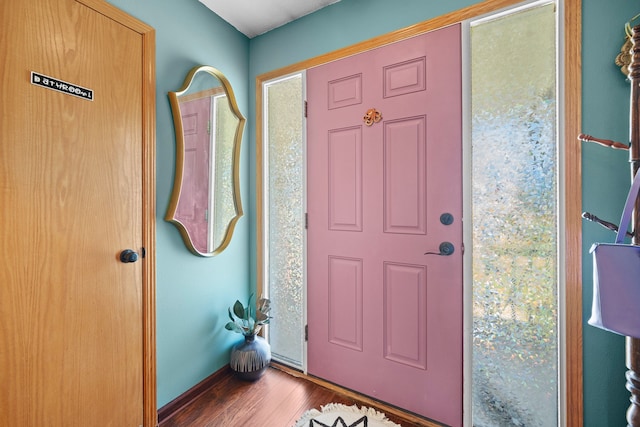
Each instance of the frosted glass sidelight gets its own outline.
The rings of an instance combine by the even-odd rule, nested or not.
[[[556,116],[556,26],[555,5],[547,3],[471,25],[472,145],[473,288],[473,426],[558,426],[558,215],[557,184],[558,168]]]
[[[269,330],[269,338],[274,359],[299,368],[303,366],[304,318],[304,186],[303,90],[302,75],[298,75],[265,85],[266,124],[265,129],[265,168],[263,184],[266,188],[265,212],[266,224],[265,273],[269,295],[272,302],[272,319]]]

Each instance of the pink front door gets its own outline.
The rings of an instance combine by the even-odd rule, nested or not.
[[[451,426],[462,425],[462,307],[462,150],[460,25],[455,25],[311,69],[307,74],[308,112],[308,370],[311,374]],[[382,117],[369,126],[362,120],[369,109],[375,109]],[[453,254],[437,255],[442,242],[451,242]]]
[[[179,201],[176,210],[175,218],[182,223],[189,234],[192,244],[197,251],[203,253],[211,252],[208,246],[208,218],[210,183],[209,173],[210,169],[211,141],[210,133],[211,97],[208,96],[180,103],[184,135],[184,172]]]

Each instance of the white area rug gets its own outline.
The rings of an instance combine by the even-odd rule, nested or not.
[[[302,417],[296,422],[295,427],[401,427],[400,425],[388,420],[384,413],[379,412],[372,408],[363,407],[359,409],[357,405],[349,406],[341,404],[331,403],[321,407],[321,410],[312,409],[304,413]]]

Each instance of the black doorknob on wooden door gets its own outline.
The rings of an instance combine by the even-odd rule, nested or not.
[[[134,251],[130,249],[126,249],[122,251],[120,255],[120,259],[122,263],[132,263],[137,261],[139,257],[137,253]]]

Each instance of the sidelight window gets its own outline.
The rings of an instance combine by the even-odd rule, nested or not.
[[[556,3],[537,4],[522,9],[472,22],[470,29],[471,89],[471,188],[473,257],[472,261],[473,301],[472,376],[473,426],[558,426],[559,367],[558,312],[559,227],[558,180],[559,175],[557,118]]]
[[[269,330],[269,337],[273,359],[297,368],[304,368],[304,225],[305,203],[304,120],[303,73],[263,83],[264,111],[264,138],[262,166],[263,174],[263,233],[266,237],[262,248],[263,260],[264,287],[272,302],[271,315],[276,319]]]

